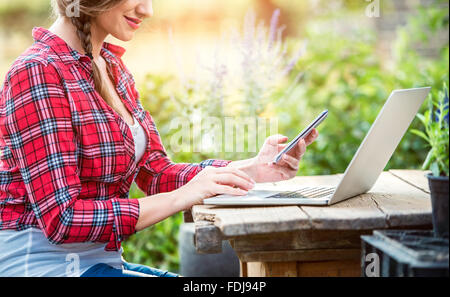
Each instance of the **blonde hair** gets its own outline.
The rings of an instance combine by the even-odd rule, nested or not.
[[[113,109],[117,110],[111,95],[109,91],[104,85],[100,70],[94,60],[92,55],[91,28],[91,23],[97,16],[118,4],[124,0],[77,0],[77,2],[74,0],[53,0],[52,3],[55,13],[59,16],[68,18],[75,27],[82,46],[86,54],[91,58],[94,84],[96,90],[101,96]]]

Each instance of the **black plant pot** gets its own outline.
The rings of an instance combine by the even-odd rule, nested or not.
[[[444,177],[440,176],[438,177],[428,174],[427,176],[429,184],[431,196],[432,210],[432,217],[434,233],[436,237],[449,237],[449,177]]]

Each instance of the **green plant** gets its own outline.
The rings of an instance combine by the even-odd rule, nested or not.
[[[138,263],[152,267],[177,273],[179,269],[178,238],[179,228],[183,221],[183,217],[182,213],[179,213],[162,221],[149,228],[143,230],[127,239],[123,244],[124,251],[123,255],[126,261],[133,263]]]
[[[29,34],[29,29],[38,24],[47,23],[53,18],[49,17],[51,10],[50,0],[36,0],[32,1],[24,0],[15,0],[13,1],[0,1],[0,27],[4,26],[6,28],[10,31],[15,33],[19,32],[22,33],[26,32]]]
[[[183,217],[182,213],[178,213],[130,237],[122,244],[124,251],[123,255],[126,261],[133,263],[137,263],[177,273],[179,270],[178,240],[179,228],[183,221]],[[130,189],[130,198],[141,198],[146,195],[133,183]]]
[[[447,84],[445,83],[442,91],[441,89],[437,94],[433,94],[428,97],[428,108],[424,114],[418,114],[417,116],[420,120],[425,128],[425,132],[415,129],[411,130],[411,132],[423,138],[427,143],[430,148],[422,168],[426,170],[431,170],[434,176],[449,176],[449,125],[448,118],[449,110],[448,91]]]

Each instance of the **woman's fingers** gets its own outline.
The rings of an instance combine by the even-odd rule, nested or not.
[[[249,192],[239,188],[235,188],[227,185],[217,184],[215,184],[213,189],[216,194],[222,194],[233,195],[242,196],[247,194]]]
[[[284,143],[288,140],[288,137],[283,135],[277,134],[278,135],[273,135],[268,137],[265,141],[266,143],[270,145],[275,146],[279,144]]]
[[[305,139],[301,139],[295,147],[288,152],[289,155],[299,160],[300,160],[303,155],[305,154],[307,145],[306,144]]]
[[[213,181],[217,183],[219,183],[223,185],[236,186],[242,189],[247,191],[253,188],[254,184],[246,179],[243,178],[237,175],[230,173],[220,173],[222,174],[217,174],[213,177]]]
[[[282,162],[279,164],[282,165],[283,163],[285,164],[291,169],[297,171],[298,171],[299,167],[299,165],[300,159],[297,159],[287,154],[284,154],[282,158]]]
[[[304,154],[305,151],[307,146],[308,146],[316,140],[318,136],[319,135],[317,130],[313,129],[307,136],[306,138],[302,139],[298,142],[297,146],[293,148],[290,150],[291,154],[291,155],[295,156],[295,150],[298,153]],[[269,144],[273,145],[277,145],[278,151],[279,152],[286,148],[288,144],[284,142],[286,142],[288,137],[279,135],[274,135],[276,136],[271,136],[266,140]],[[304,141],[305,147],[303,145],[302,140]],[[294,151],[294,153],[291,152]]]
[[[296,175],[297,171],[298,170],[292,170],[291,168],[284,166],[276,164],[272,164],[272,163],[268,166],[278,171],[279,175],[279,180],[286,180],[292,178]]]
[[[278,147],[278,154],[280,152],[288,146],[288,144],[279,144]]]
[[[318,135],[318,131],[315,129],[313,129],[309,135],[305,138],[305,142],[307,146],[314,142],[317,139]]]
[[[217,170],[218,175],[219,174],[230,173],[240,177],[241,178],[246,180],[251,183],[255,183],[255,182],[248,174],[241,170],[237,168],[223,167],[217,168]]]

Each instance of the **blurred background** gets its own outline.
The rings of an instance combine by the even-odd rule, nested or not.
[[[174,117],[190,117],[198,111],[204,116],[277,118],[279,132],[291,138],[304,126],[325,108],[329,109],[330,115],[320,128],[320,138],[310,147],[301,164],[299,175],[336,174],[344,171],[389,94],[393,89],[432,86],[434,92],[441,90],[444,82],[448,83],[449,61],[449,1],[437,0],[159,0],[154,0],[154,15],[137,33],[132,42],[124,43],[113,39],[107,40],[127,48],[123,60],[135,77],[144,107],[149,110],[155,120],[168,153],[173,161],[193,163],[210,158],[218,158],[234,160],[253,156],[254,152],[225,152],[213,153],[184,150],[173,152],[167,142],[178,131],[169,125]],[[2,81],[14,60],[32,43],[31,30],[37,26],[48,28],[54,20],[49,0],[0,0],[0,74]],[[175,272],[179,272],[178,232],[183,220],[180,213],[130,238],[124,243],[125,260],[146,264]],[[419,169],[428,151],[423,140],[408,131],[386,168]],[[130,193],[132,198],[144,197],[134,184]],[[412,123],[412,128],[422,129],[417,119]]]

